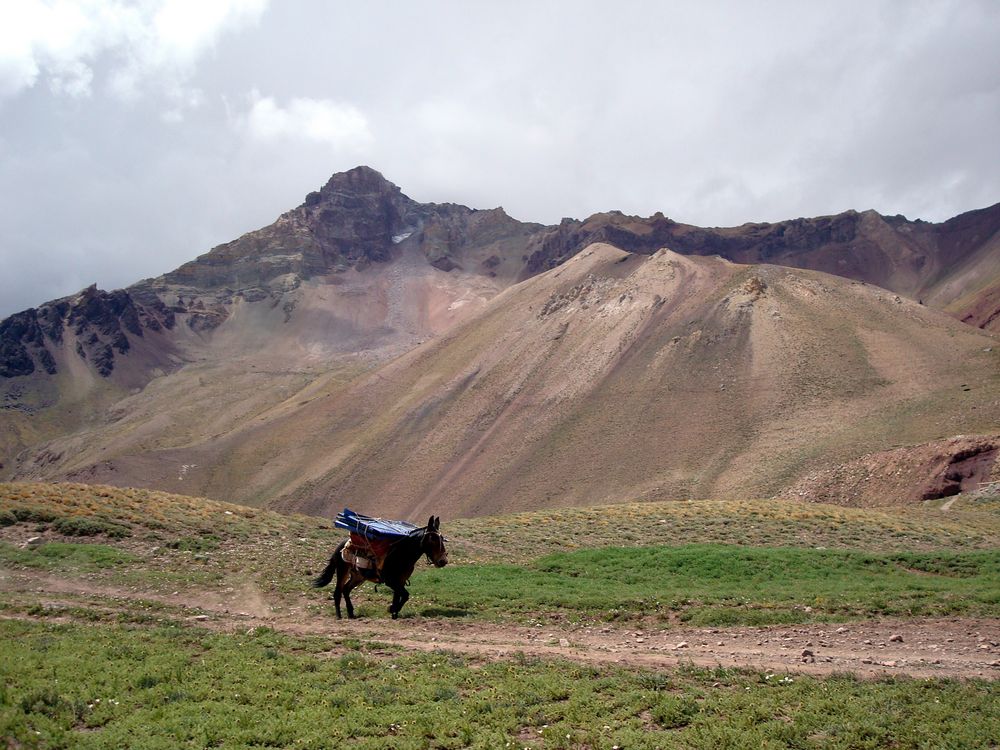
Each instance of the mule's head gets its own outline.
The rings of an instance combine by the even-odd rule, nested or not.
[[[445,540],[439,531],[440,523],[440,517],[431,516],[421,540],[421,550],[427,557],[430,562],[437,567],[444,567],[448,562],[448,556],[445,544]]]

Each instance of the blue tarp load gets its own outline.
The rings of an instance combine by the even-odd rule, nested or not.
[[[423,529],[408,522],[371,517],[350,510],[346,508],[338,514],[335,523],[336,527],[347,529],[370,539],[394,539],[415,535]]]

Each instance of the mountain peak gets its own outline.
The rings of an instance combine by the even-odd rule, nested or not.
[[[399,192],[400,188],[385,178],[380,172],[366,165],[360,165],[347,171],[334,173],[320,191],[321,193],[338,192],[346,192],[363,194],[393,192]]]

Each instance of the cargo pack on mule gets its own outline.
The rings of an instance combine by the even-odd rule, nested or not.
[[[376,518],[354,512],[346,508],[338,514],[335,523],[336,527],[346,529],[350,532],[350,539],[341,554],[345,561],[360,568],[381,571],[387,555],[393,544],[404,538],[420,534],[423,529],[407,522]]]
[[[336,579],[334,595],[337,617],[341,617],[340,601],[343,596],[349,618],[354,618],[353,605],[349,596],[351,590],[365,581],[386,584],[393,592],[393,601],[388,610],[395,619],[409,595],[405,588],[420,556],[425,554],[431,563],[442,568],[448,561],[444,538],[440,532],[440,517],[431,516],[426,526],[419,527],[407,522],[376,518],[357,513],[346,508],[336,517],[335,526],[349,531],[349,538],[338,546],[325,569],[313,582],[314,587],[322,587]]]

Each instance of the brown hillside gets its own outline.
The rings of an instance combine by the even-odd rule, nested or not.
[[[845,464],[806,475],[783,495],[789,498],[862,507],[875,507],[952,497],[960,493],[973,491],[1000,481],[1000,463],[997,459],[1000,448],[1000,435],[986,436],[957,436],[949,439],[868,454]]]
[[[332,418],[318,434],[355,447],[313,486],[303,486],[281,504],[316,512],[329,510],[348,498],[363,507],[415,512],[442,506],[464,515],[556,505],[643,499],[774,494],[812,467],[839,464],[867,451],[962,432],[982,431],[995,424],[1000,385],[993,339],[883,290],[831,277],[769,266],[746,267],[711,258],[689,258],[664,250],[650,257],[630,256],[606,245],[594,247],[561,267],[504,293],[483,315],[440,342],[412,352],[352,391],[360,406],[345,419]],[[377,418],[365,420],[365,409],[378,410]]]
[[[108,378],[97,377],[72,355],[64,359],[71,368],[49,380],[28,380],[18,385],[25,394],[48,386],[53,394],[46,407],[23,412],[23,425],[37,428],[62,421],[67,435],[39,434],[39,447],[22,453],[11,472],[20,477],[66,476],[82,470],[87,478],[103,471],[110,460],[135,463],[126,473],[137,484],[150,487],[173,486],[192,471],[210,465],[204,451],[232,430],[247,430],[259,419],[270,419],[341,386],[345,382],[437,335],[483,307],[499,290],[493,279],[460,271],[446,274],[432,268],[415,250],[402,249],[395,263],[343,271],[331,279],[303,281],[283,296],[285,304],[240,300],[211,331],[191,329],[182,313],[172,334],[176,352],[185,361],[172,372],[154,371],[147,385],[126,389],[115,385],[131,369],[129,359]],[[65,421],[84,406],[89,408],[75,424],[82,427],[71,433]],[[80,390],[76,398],[66,396],[74,386]],[[57,399],[59,386],[64,388],[61,402]],[[295,451],[293,444],[280,451]]]
[[[142,450],[133,433],[117,432],[121,449],[94,461],[89,446],[107,446],[116,427],[107,425],[94,439],[75,437],[76,464],[55,473],[81,480],[143,485],[325,514],[346,505],[385,515],[417,517],[431,510],[452,516],[641,499],[770,495],[787,490],[805,476],[890,446],[912,444],[959,433],[982,433],[995,426],[1000,396],[997,339],[884,290],[822,274],[770,266],[741,266],[716,258],[688,257],[664,250],[648,257],[597,244],[555,269],[502,292],[472,319],[368,374],[343,370],[297,384],[289,380],[284,400],[231,420],[209,439],[200,434],[166,449]],[[130,411],[156,412],[181,393],[140,393]],[[252,392],[252,379],[228,384],[235,404]],[[150,446],[175,429],[146,423]]]

